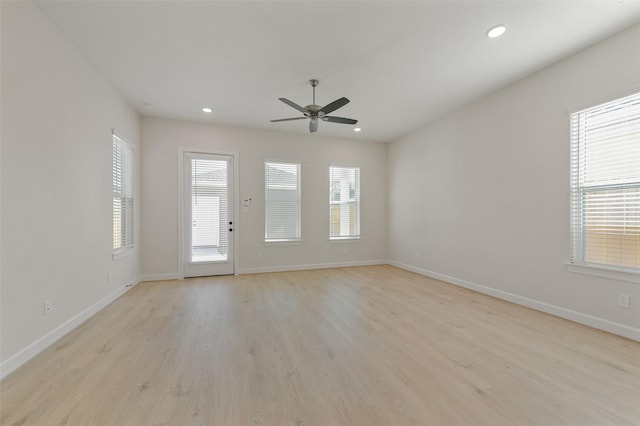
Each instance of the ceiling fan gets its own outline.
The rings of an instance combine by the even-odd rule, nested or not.
[[[288,118],[271,120],[271,122],[293,121],[294,120],[310,119],[309,128],[311,133],[317,132],[319,120],[336,123],[349,124],[354,125],[358,121],[354,119],[331,116],[326,115],[342,107],[351,101],[345,97],[342,97],[322,107],[315,104],[315,89],[319,82],[316,78],[308,81],[313,89],[313,104],[303,107],[285,98],[279,98],[279,100],[299,111],[303,113],[303,117]]]

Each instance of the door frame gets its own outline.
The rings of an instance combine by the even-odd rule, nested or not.
[[[233,194],[231,202],[233,206],[233,230],[232,234],[233,242],[233,275],[239,275],[239,222],[238,191],[239,187],[238,182],[239,169],[238,152],[233,152],[218,150],[213,150],[198,148],[178,147],[178,189],[177,193],[178,211],[178,280],[184,280],[185,231],[184,178],[184,158],[186,153],[230,156],[233,160]]]

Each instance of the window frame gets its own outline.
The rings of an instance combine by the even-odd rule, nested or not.
[[[264,158],[264,189],[265,193],[264,210],[264,243],[269,244],[280,244],[297,243],[303,241],[302,232],[302,161],[284,159]],[[268,235],[269,228],[268,215],[269,201],[268,172],[268,164],[276,164],[293,165],[297,166],[297,194],[296,201],[297,205],[296,214],[296,237],[278,238]]]
[[[634,179],[631,185],[625,181],[615,184],[580,184],[580,159],[581,139],[579,135],[583,131],[578,120],[575,116],[590,109],[599,107],[632,96],[640,96],[640,87],[639,87],[597,100],[569,109],[570,172],[570,260],[566,262],[566,269],[570,272],[635,283],[640,283],[640,268],[610,263],[603,263],[586,260],[586,241],[585,230],[586,220],[584,208],[586,193],[616,189],[620,190],[635,186],[640,186],[640,179]]]
[[[132,254],[135,246],[135,146],[118,132],[112,129],[112,213],[112,257],[114,261]],[[115,204],[119,198],[121,206],[121,218],[123,218],[124,225],[116,225]],[[121,153],[120,168],[121,172],[119,177],[117,170],[118,170],[117,157],[117,148]],[[120,237],[116,236],[116,227],[120,227]],[[116,189],[119,185],[120,190]]]
[[[339,163],[330,163],[328,170],[329,174],[328,178],[329,200],[329,241],[346,241],[361,240],[361,222],[360,218],[361,208],[361,169],[360,165]],[[333,168],[350,169],[357,169],[356,186],[357,184],[356,193],[357,197],[353,203],[355,206],[355,223],[356,233],[351,235],[340,235],[336,236],[332,235],[332,218],[331,220],[332,206],[346,204],[343,202],[337,202],[333,199],[334,191],[334,186],[332,170]],[[351,199],[346,203],[347,205]]]

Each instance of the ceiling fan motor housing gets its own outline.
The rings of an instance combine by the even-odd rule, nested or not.
[[[325,115],[325,113],[319,110],[323,107],[322,106],[316,105],[308,105],[304,108],[309,112],[304,114],[311,117],[316,117],[320,118]]]

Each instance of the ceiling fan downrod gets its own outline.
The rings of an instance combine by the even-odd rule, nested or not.
[[[308,80],[311,85],[313,89],[313,105],[317,104],[316,103],[315,98],[315,89],[318,84],[319,84],[319,80],[315,79]]]

